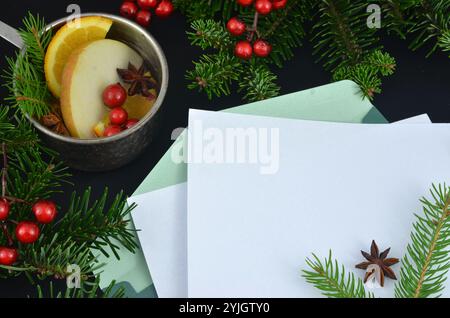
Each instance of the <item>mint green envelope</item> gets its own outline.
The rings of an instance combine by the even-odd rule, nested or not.
[[[267,100],[228,109],[224,112],[296,119],[357,123],[386,123],[386,120],[368,100],[362,98],[358,85],[351,81],[346,80],[290,94]],[[151,278],[142,250],[138,250],[135,255],[123,250],[119,252],[120,260],[100,256],[99,261],[107,264],[100,275],[103,289],[114,280],[126,289],[128,297],[139,297],[152,298],[157,296]],[[177,164],[172,161],[169,149],[135,192],[134,195],[143,194],[187,181],[187,164]]]

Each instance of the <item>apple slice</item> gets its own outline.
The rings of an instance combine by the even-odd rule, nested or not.
[[[71,135],[78,138],[85,139],[96,138],[93,127],[103,120],[109,109],[103,104],[102,97],[103,90],[110,84],[122,82],[117,72],[117,68],[127,68],[130,62],[136,65],[142,65],[143,60],[138,53],[124,43],[115,40],[105,39],[92,42],[83,46],[71,54],[63,72],[61,102],[61,109],[64,121]]]

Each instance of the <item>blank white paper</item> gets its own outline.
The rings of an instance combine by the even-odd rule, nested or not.
[[[211,128],[224,132],[227,128],[278,128],[280,139],[280,162],[278,174],[261,176],[258,166],[253,164],[229,164],[189,163],[188,171],[188,297],[320,297],[321,293],[301,277],[301,270],[306,269],[305,259],[314,252],[321,258],[326,257],[331,249],[335,258],[358,277],[364,277],[364,271],[355,269],[355,265],[363,261],[360,250],[369,250],[371,241],[375,239],[381,249],[391,247],[390,257],[403,258],[414,219],[413,213],[421,213],[422,209],[419,199],[427,194],[432,183],[446,182],[450,181],[450,126],[445,124],[423,125],[412,124],[382,125],[325,123],[190,110],[189,128],[201,121],[204,129]],[[189,129],[189,152],[201,151],[204,142],[194,129]],[[393,297],[394,281],[387,279],[385,288],[373,291],[379,297]],[[392,267],[399,277],[400,263]],[[443,296],[450,295],[448,285]]]
[[[133,219],[136,229],[139,229],[138,235],[155,287],[159,298],[187,298],[187,243],[186,196],[187,194],[186,183],[181,184],[150,192],[129,198],[128,203],[135,203],[139,206],[133,211]]]
[[[139,230],[138,235],[155,287],[160,298],[184,298],[188,297],[187,284],[187,190],[187,183],[183,183],[129,198],[128,202],[138,204],[133,213],[134,226]],[[397,123],[406,123],[425,124],[431,122],[428,116],[424,114]]]

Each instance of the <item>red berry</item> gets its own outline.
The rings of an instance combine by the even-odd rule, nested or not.
[[[245,59],[250,59],[252,56],[253,51],[252,46],[248,41],[240,41],[236,44],[235,49],[235,55],[240,58]]]
[[[16,249],[4,247],[0,247],[0,265],[6,266],[10,266],[14,264],[17,260],[18,258],[18,254]]]
[[[126,123],[128,118],[128,114],[126,110],[121,107],[117,107],[113,109],[112,109],[109,115],[109,117],[111,124],[116,125],[122,125]]]
[[[253,46],[253,50],[256,56],[261,57],[266,57],[270,54],[272,50],[272,46],[267,42],[263,40],[260,39],[256,41],[255,42]]]
[[[283,9],[286,5],[287,4],[287,0],[273,0],[273,8],[277,10],[279,9]]]
[[[162,0],[156,8],[155,10],[155,14],[159,17],[161,18],[165,18],[169,16],[173,13],[174,9],[172,2],[169,0]]]
[[[144,27],[148,27],[150,25],[151,19],[151,12],[146,10],[143,10],[139,11],[135,19],[137,23]]]
[[[6,199],[2,198],[1,200],[0,198],[0,221],[3,221],[7,219],[9,215],[10,211],[10,205],[8,201]]]
[[[245,6],[250,6],[253,2],[253,0],[237,0],[238,4],[240,4],[242,6],[247,7]]]
[[[146,10],[157,7],[158,1],[159,0],[137,0],[137,2],[140,8]]]
[[[136,125],[139,121],[138,119],[130,119],[126,122],[125,127],[125,129],[129,129]]]
[[[137,5],[131,1],[127,1],[123,3],[120,9],[120,12],[123,17],[130,19],[135,17],[137,13],[138,9]]]
[[[110,137],[120,133],[121,131],[122,133],[122,128],[120,126],[116,125],[111,125],[107,127],[104,132],[104,137]]]
[[[239,36],[243,34],[246,30],[246,25],[236,17],[234,17],[230,19],[227,24],[227,28],[230,33],[235,36]]]
[[[52,222],[55,218],[57,213],[57,209],[55,204],[52,201],[42,200],[35,203],[32,208],[32,212],[33,212],[38,222],[44,224],[48,224]]]
[[[272,10],[272,2],[269,0],[257,0],[255,4],[256,11],[260,14],[262,15],[266,15],[270,13]]]
[[[103,93],[103,101],[105,105],[111,108],[119,107],[123,105],[125,102],[127,98],[127,93],[125,89],[120,85],[122,84],[116,83],[118,84],[113,84],[106,87]]]
[[[20,222],[17,226],[15,231],[16,237],[18,241],[24,244],[31,244],[37,241],[39,237],[40,233],[39,227],[34,223],[30,222]]]

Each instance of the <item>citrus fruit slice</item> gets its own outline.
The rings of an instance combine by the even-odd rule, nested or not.
[[[113,21],[107,18],[96,16],[84,17],[73,23],[67,24],[60,28],[53,37],[46,52],[44,68],[48,87],[54,96],[58,98],[61,96],[61,84],[63,71],[67,61],[72,52],[87,43],[92,41],[104,39],[112,25]]]

